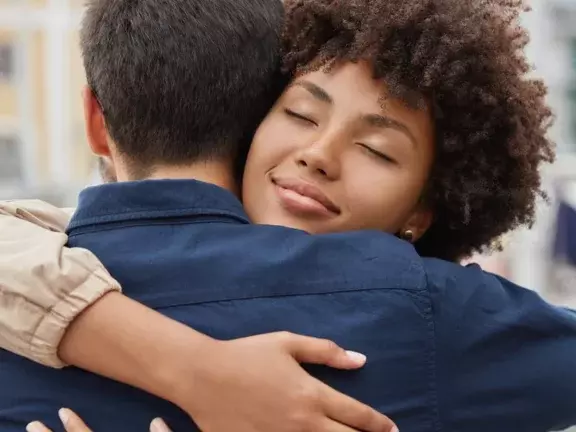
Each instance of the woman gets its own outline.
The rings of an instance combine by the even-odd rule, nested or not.
[[[527,36],[516,23],[523,4],[519,1],[401,0],[307,0],[286,2],[285,67],[294,79],[257,130],[244,172],[243,199],[246,211],[255,223],[286,225],[313,233],[368,229],[394,233],[413,243],[420,254],[455,261],[485,247],[508,230],[533,222],[535,201],[541,194],[538,167],[553,158],[552,146],[545,135],[552,115],[544,103],[545,90],[541,82],[524,78],[529,68],[522,52]],[[301,170],[305,170],[309,189],[304,194],[294,193]]]
[[[545,136],[552,116],[544,102],[545,88],[541,82],[524,78],[529,68],[522,51],[528,36],[515,23],[522,6],[520,1],[485,2],[353,1],[288,1],[285,40],[285,68],[297,76],[261,124],[255,136],[244,174],[243,203],[253,222],[287,225],[314,233],[373,228],[399,234],[410,229],[413,243],[421,255],[456,261],[489,245],[505,232],[533,222],[535,201],[541,195],[539,165],[553,160],[553,147]],[[283,175],[283,162],[301,159],[302,152],[316,153],[317,159],[334,157],[333,172],[321,172],[327,186],[326,191],[339,208],[332,218],[290,217],[277,206],[269,181]]]

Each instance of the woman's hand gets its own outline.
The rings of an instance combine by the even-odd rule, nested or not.
[[[61,409],[58,413],[66,432],[92,432],[87,425],[83,422],[81,418],[72,411],[68,409]],[[165,423],[160,419],[154,419],[150,426],[150,432],[171,432]],[[27,432],[53,432],[40,422],[36,421],[29,424],[26,428]]]
[[[192,418],[199,429],[206,432],[302,432],[306,431],[325,432],[357,431],[374,432],[392,432],[395,428],[394,423],[382,413],[328,386],[305,371],[298,363],[319,364],[339,369],[360,369],[367,359],[361,355],[348,353],[333,342],[282,332],[227,341],[217,341],[142,305],[118,293],[109,293],[75,319],[61,343],[59,353],[64,362],[136,387],[169,401],[178,406]],[[118,316],[130,317],[123,322],[119,332]]]

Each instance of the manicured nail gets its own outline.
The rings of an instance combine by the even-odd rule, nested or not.
[[[35,421],[30,423],[26,426],[26,431],[29,432],[43,432],[44,430],[40,423]]]
[[[395,427],[390,431],[393,432],[399,432],[399,429],[396,427]]]
[[[158,418],[157,418],[152,421],[151,426],[151,432],[171,432],[167,425],[166,424],[162,419]]]
[[[353,351],[346,351],[347,356],[354,361],[362,364],[366,362],[367,358],[366,356],[360,353]]]
[[[59,417],[63,425],[66,426],[70,420],[71,414],[70,410],[65,408],[63,408],[58,411],[58,413]]]

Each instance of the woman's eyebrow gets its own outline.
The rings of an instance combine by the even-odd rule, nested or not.
[[[368,114],[363,116],[362,117],[363,121],[370,125],[370,126],[397,130],[403,133],[410,139],[411,143],[415,146],[417,145],[417,141],[410,129],[407,125],[399,121],[389,117],[376,114]]]
[[[297,86],[301,87],[305,89],[314,97],[320,101],[329,104],[333,104],[333,99],[326,90],[315,84],[309,81],[303,80],[299,80],[294,83],[293,86]]]

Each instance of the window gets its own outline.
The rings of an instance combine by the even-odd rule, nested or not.
[[[22,157],[21,157],[19,141],[15,136],[0,136],[0,182],[4,182],[23,181],[23,176]]]
[[[5,43],[0,43],[0,81],[4,80],[8,81],[12,80],[15,72],[14,69],[15,65],[14,52],[13,45]]]

